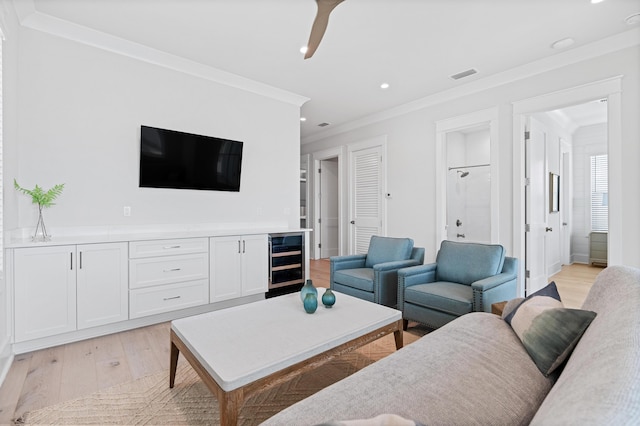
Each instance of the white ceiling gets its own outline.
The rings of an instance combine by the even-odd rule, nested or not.
[[[625,24],[625,18],[640,11],[640,0],[609,0],[593,5],[589,0],[346,0],[333,11],[325,37],[313,58],[304,61],[299,49],[306,43],[316,10],[315,2],[310,0],[14,0],[23,22],[34,16],[46,16],[73,23],[310,98],[302,107],[301,114],[308,120],[301,124],[301,137],[306,138],[355,120],[560,53],[550,47],[553,42],[570,36],[576,43],[563,51],[575,49],[604,38],[624,33],[638,36],[637,25]],[[455,82],[449,76],[471,68],[478,69],[478,74]],[[379,88],[384,81],[392,85],[387,91]],[[326,128],[317,127],[322,122],[332,123]]]

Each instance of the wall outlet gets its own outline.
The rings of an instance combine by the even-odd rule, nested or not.
[[[131,207],[129,206],[124,206],[123,213],[125,217],[127,217],[131,216]]]

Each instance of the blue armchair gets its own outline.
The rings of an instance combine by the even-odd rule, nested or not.
[[[424,262],[425,249],[413,247],[413,240],[409,238],[396,238],[372,236],[367,254],[330,257],[330,288],[355,297],[391,307],[396,307],[397,303],[398,285],[397,271],[401,268],[420,265]]]
[[[491,304],[515,298],[517,290],[517,259],[505,256],[505,249],[500,245],[494,245],[443,241],[436,259],[436,263],[401,269],[398,273],[398,309],[402,310],[405,331],[409,320],[416,321],[432,328],[437,328],[468,312],[491,312]]]

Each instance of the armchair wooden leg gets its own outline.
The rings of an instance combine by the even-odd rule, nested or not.
[[[408,320],[404,319],[403,320],[403,329],[405,332],[408,328]]]

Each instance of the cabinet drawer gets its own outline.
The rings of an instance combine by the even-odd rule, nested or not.
[[[148,287],[158,285],[190,281],[202,279],[208,279],[208,253],[195,254],[176,256],[167,256],[151,258],[135,259],[129,260],[129,289]]]
[[[139,241],[129,242],[129,248],[130,258],[143,258],[159,256],[165,256],[186,254],[207,252],[208,248],[208,238],[194,238],[192,239],[177,239],[163,240]]]
[[[199,280],[197,281],[130,290],[130,317],[131,319],[201,305],[208,303],[208,280]]]

